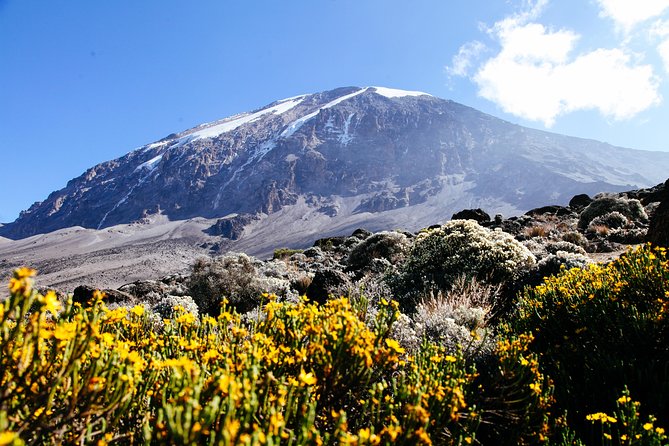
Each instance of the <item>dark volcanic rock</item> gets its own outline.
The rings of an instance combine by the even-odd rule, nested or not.
[[[409,201],[408,197],[397,197],[385,191],[384,193],[376,195],[370,198],[363,200],[360,205],[356,208],[355,212],[368,212],[375,213],[387,211],[409,206]]]
[[[669,247],[669,179],[664,184],[663,192],[658,197],[660,200],[660,204],[654,213],[650,221],[647,236],[647,241],[659,246]]]
[[[357,228],[351,235],[351,237],[355,237],[361,239],[365,239],[373,234],[374,233],[370,231],[363,228]]]
[[[637,199],[645,206],[651,203],[661,202],[665,194],[667,187],[666,183],[662,183],[650,188],[645,188],[626,192],[625,195],[629,198]]]
[[[340,236],[335,237],[328,237],[319,239],[314,242],[314,247],[317,247],[326,250],[342,245],[346,241],[346,237]]]
[[[118,304],[130,302],[134,300],[133,296],[122,291],[109,289],[101,290],[104,294],[103,301],[107,304]],[[72,299],[74,303],[78,303],[85,305],[92,300],[94,293],[97,289],[87,285],[81,285],[74,289]]]
[[[451,217],[452,220],[461,219],[467,220],[468,219],[474,220],[480,223],[491,222],[490,215],[478,207],[477,209],[466,209],[456,213]]]
[[[578,194],[570,199],[568,206],[576,211],[580,211],[589,205],[593,200],[589,195],[585,194]]]
[[[532,216],[545,215],[552,215],[560,217],[565,216],[574,215],[573,211],[568,208],[563,206],[553,205],[545,206],[533,209],[527,212],[526,215]]]
[[[331,295],[336,298],[342,295],[347,295],[353,283],[346,274],[336,269],[323,269],[316,272],[311,283],[308,287],[306,293],[308,298],[318,303],[323,304],[328,300]]]
[[[246,225],[247,225],[258,218],[256,216],[248,214],[241,214],[217,220],[218,221],[206,231],[204,231],[210,235],[221,236],[232,240],[236,240],[240,238]]]

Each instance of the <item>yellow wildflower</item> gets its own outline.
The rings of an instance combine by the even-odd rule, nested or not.
[[[76,322],[65,322],[56,326],[53,334],[54,338],[55,338],[61,341],[66,341],[71,339],[75,337],[76,333]]]
[[[141,316],[140,317],[144,314],[145,310],[143,306],[141,305],[135,305],[130,311],[137,316]]]
[[[299,376],[299,380],[306,385],[312,385],[316,384],[317,380],[317,378],[312,374],[314,373],[305,373],[304,369],[302,369]]]
[[[60,310],[61,306],[60,302],[59,302],[55,292],[50,289],[46,294],[46,295],[38,299],[41,303],[44,310],[53,313],[51,314],[56,314]]]
[[[19,437],[17,433],[8,431],[4,431],[6,432],[0,432],[0,446],[7,446],[17,444],[22,444]]]
[[[392,350],[399,354],[405,353],[405,349],[400,346],[399,342],[393,339],[391,339],[387,338],[385,341],[386,345]]]

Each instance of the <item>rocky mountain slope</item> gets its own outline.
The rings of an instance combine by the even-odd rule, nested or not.
[[[412,230],[449,217],[453,212],[466,207],[483,207],[493,213],[516,214],[549,202],[563,204],[574,194],[626,190],[653,185],[664,179],[669,168],[669,153],[636,151],[520,127],[459,104],[420,93],[377,87],[349,87],[277,101],[261,109],[193,128],[139,148],[118,159],[98,164],[22,214],[16,221],[0,228],[0,236],[16,239],[76,226],[94,230],[135,222],[152,215],[164,215],[172,222],[200,217],[215,219],[207,234],[232,239],[245,239],[280,227],[287,230],[285,244],[303,243],[324,231],[343,231],[362,225],[376,229],[398,226]],[[241,247],[256,246],[254,240]]]

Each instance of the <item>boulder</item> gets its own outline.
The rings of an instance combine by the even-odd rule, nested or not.
[[[122,291],[110,289],[101,290],[104,294],[103,301],[107,304],[119,304],[134,301],[134,296],[131,295]],[[72,299],[74,303],[80,303],[81,305],[85,305],[92,300],[94,293],[97,289],[97,288],[87,285],[82,285],[75,288],[74,290]]]
[[[373,234],[372,232],[363,228],[357,228],[351,235],[351,237],[356,237],[360,239],[365,239]]]
[[[659,205],[655,211],[650,221],[646,239],[647,241],[659,246],[669,247],[669,179],[664,185],[664,190]]]
[[[478,207],[477,209],[466,209],[456,213],[451,217],[451,220],[456,220],[460,219],[465,220],[474,220],[479,223],[490,222],[491,220],[490,215]]]
[[[352,283],[348,276],[339,270],[327,268],[316,272],[311,283],[306,290],[306,294],[308,298],[320,304],[325,304],[331,295],[336,298],[342,294],[347,295],[352,286]]]
[[[578,194],[573,197],[569,202],[568,207],[578,212],[588,206],[593,200],[589,195],[585,194]]]
[[[574,214],[572,210],[566,207],[557,205],[549,205],[529,210],[525,215],[531,216],[544,215],[565,216],[570,216]]]
[[[208,228],[205,232],[210,235],[219,236],[232,240],[236,240],[240,238],[243,233],[245,226],[258,218],[256,216],[249,214],[235,214],[235,215],[217,220],[215,224]]]

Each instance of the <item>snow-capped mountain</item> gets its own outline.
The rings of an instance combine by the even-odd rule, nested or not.
[[[265,107],[186,130],[137,149],[120,158],[93,167],[23,213],[16,221],[0,228],[0,235],[15,239],[74,226],[97,229],[130,222],[158,213],[172,221],[201,217],[221,219],[215,228],[235,239],[243,236],[245,226],[253,222],[255,233],[262,233],[262,221],[285,215],[300,221],[300,234],[315,234],[325,227],[345,229],[355,225],[381,229],[388,225],[413,229],[449,218],[453,212],[468,207],[483,207],[491,213],[515,214],[546,203],[566,203],[575,193],[594,193],[650,186],[665,180],[669,169],[669,153],[638,151],[516,126],[460,104],[424,93],[377,87],[348,87],[280,100]]]

